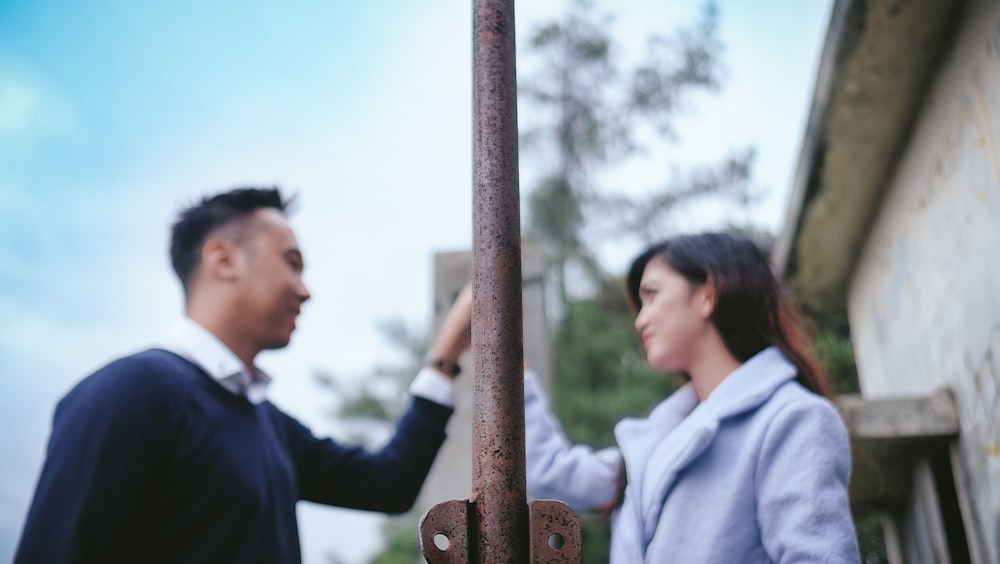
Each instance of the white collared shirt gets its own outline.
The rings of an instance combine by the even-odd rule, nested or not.
[[[175,324],[171,330],[164,348],[181,356],[200,367],[225,389],[237,395],[245,396],[251,403],[258,404],[266,400],[266,390],[272,378],[255,366],[252,374],[235,353],[204,327],[189,318],[185,317]]]
[[[190,318],[184,317],[176,323],[170,332],[163,348],[179,355],[200,367],[226,390],[237,395],[244,395],[251,403],[258,404],[268,399],[266,393],[271,377],[255,366],[252,374],[235,353],[224,344],[212,333]],[[450,379],[429,368],[424,368],[417,375],[409,387],[410,394],[439,404],[446,407],[455,407],[455,385]]]

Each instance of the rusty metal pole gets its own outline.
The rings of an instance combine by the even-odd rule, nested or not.
[[[473,503],[478,524],[480,558],[488,554],[490,562],[528,562],[528,512],[525,485],[524,413],[520,210],[516,97],[514,0],[477,0],[474,5],[473,64],[474,93],[473,98],[473,186],[473,344],[474,358]]]
[[[474,174],[472,344],[474,359],[473,495],[468,501],[447,501],[434,506],[420,519],[419,538],[422,555],[432,564],[472,563],[580,562],[580,526],[575,514],[564,503],[538,499],[528,506],[526,493],[520,209],[516,99],[514,0],[474,0],[473,66]]]

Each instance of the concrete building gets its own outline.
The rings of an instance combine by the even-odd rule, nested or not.
[[[842,405],[857,442],[852,501],[857,514],[876,512],[884,516],[888,555],[895,562],[1000,562],[1000,38],[1000,3],[996,0],[836,0],[832,13],[784,229],[775,250],[775,264],[803,305],[816,314],[845,315],[849,323],[862,393],[860,398],[844,398]]]

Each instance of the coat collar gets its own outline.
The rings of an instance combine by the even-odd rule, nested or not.
[[[628,479],[627,501],[641,525],[643,547],[647,546],[655,532],[666,494],[681,471],[708,447],[724,419],[752,410],[766,401],[777,388],[796,377],[797,369],[777,347],[769,347],[754,356],[725,378],[705,401],[699,404],[690,384],[684,386],[654,408],[647,419],[627,418],[616,425],[615,434],[625,462]],[[623,505],[622,511],[630,511]]]

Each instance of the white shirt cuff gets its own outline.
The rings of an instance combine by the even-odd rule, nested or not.
[[[454,381],[430,368],[424,367],[417,375],[409,387],[410,394],[416,397],[420,397],[436,403],[443,406],[451,408],[455,407],[455,399],[456,395]]]

